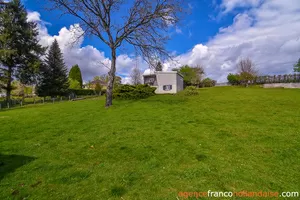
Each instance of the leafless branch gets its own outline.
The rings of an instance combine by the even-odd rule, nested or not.
[[[138,54],[142,56],[147,63],[154,68],[157,64],[152,60],[158,60],[155,58],[160,57],[160,60],[172,60],[173,56],[164,48],[169,39],[168,34],[169,28],[173,26],[175,27],[181,16],[184,0],[135,0],[131,1],[117,0],[47,0],[53,4],[52,9],[61,10],[63,14],[69,14],[78,18],[83,24],[83,29],[86,34],[93,35],[97,37],[111,48],[111,66],[108,73],[109,78],[107,90],[107,96],[106,107],[110,106],[112,101],[112,92],[116,69],[117,49],[125,43],[133,46]],[[125,9],[125,16],[120,17],[119,15],[121,9]]]
[[[258,70],[256,68],[254,62],[249,58],[245,58],[247,59],[241,59],[238,63],[237,65],[239,73],[247,73],[253,75],[251,76],[256,76],[258,74]]]

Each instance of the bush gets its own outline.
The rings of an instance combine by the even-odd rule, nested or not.
[[[216,81],[209,78],[205,78],[205,79],[201,81],[200,86],[201,87],[214,87],[216,85]]]
[[[232,73],[228,74],[227,78],[228,82],[232,85],[240,85],[241,81],[241,78],[239,74],[230,74]]]
[[[189,86],[185,88],[181,93],[182,94],[185,96],[194,96],[199,94],[199,93],[198,89],[194,86]]]
[[[129,85],[122,85],[115,88],[113,94],[113,98],[118,99],[141,99],[146,98],[155,94],[154,91],[157,89],[146,85],[135,85],[137,86]]]

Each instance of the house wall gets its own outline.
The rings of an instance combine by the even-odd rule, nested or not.
[[[183,90],[184,88],[183,89],[184,85],[183,78],[179,75],[177,73],[176,77],[177,75],[177,92],[179,92]]]
[[[157,73],[157,80],[158,86],[155,92],[158,94],[164,94],[173,93],[177,93],[177,74],[175,73]],[[164,86],[167,86],[170,85],[172,86],[172,89],[170,90],[164,90]]]

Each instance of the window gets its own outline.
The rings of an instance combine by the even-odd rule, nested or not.
[[[164,91],[168,91],[172,90],[172,85],[164,85],[163,88]]]

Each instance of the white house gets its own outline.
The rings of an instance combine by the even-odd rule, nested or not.
[[[156,94],[173,94],[183,90],[184,85],[183,82],[183,76],[179,73],[176,71],[157,71],[153,73],[148,75],[143,75],[144,79],[144,84],[147,84],[153,87],[156,87],[157,89],[155,91]]]

